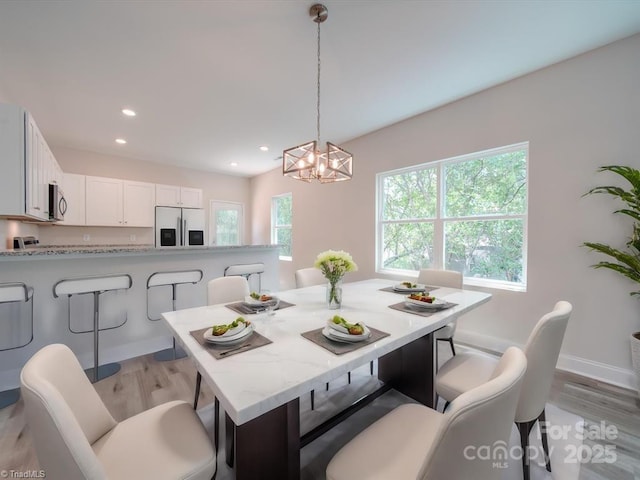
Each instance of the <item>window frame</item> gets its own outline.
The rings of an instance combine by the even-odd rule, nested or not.
[[[271,201],[271,244],[277,244],[277,230],[287,229],[290,231],[291,241],[291,256],[280,255],[279,251],[279,260],[288,261],[293,261],[293,232],[292,223],[287,225],[276,225],[276,216],[277,202],[284,197],[289,197],[291,200],[291,219],[293,219],[293,197],[291,192],[281,194],[272,196]]]
[[[431,268],[444,269],[445,227],[447,222],[471,221],[511,220],[516,219],[522,220],[523,230],[522,256],[523,260],[522,271],[522,281],[518,283],[499,280],[475,277],[464,277],[464,284],[469,285],[525,292],[527,287],[528,244],[529,172],[529,141],[514,144],[433,161],[378,173],[376,179],[375,272],[382,274],[415,277],[418,272],[414,270],[383,268],[383,230],[385,225],[396,223],[416,223],[421,222],[434,224],[433,252],[434,256]],[[443,173],[445,166],[476,160],[521,150],[525,151],[525,171],[526,179],[525,206],[523,214],[488,214],[456,217],[444,216],[444,209],[445,179]],[[407,218],[399,220],[383,220],[384,208],[384,182],[387,177],[428,169],[435,169],[437,178],[436,218]]]

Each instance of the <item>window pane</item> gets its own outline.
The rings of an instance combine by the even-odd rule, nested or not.
[[[289,195],[286,196],[276,197],[276,225],[291,225],[292,221],[292,197]]]
[[[216,241],[218,245],[239,245],[239,240],[238,236],[239,228],[239,211],[235,209],[233,210],[217,210],[216,221]]]
[[[385,177],[383,181],[383,220],[397,220],[415,218],[434,218],[436,214],[437,184],[437,172],[435,168],[429,168]]]
[[[292,233],[290,228],[275,228],[275,243],[280,244],[280,256],[292,257]]]
[[[462,271],[465,277],[477,277],[519,283],[523,282],[523,246],[524,230],[523,221],[519,219],[509,220],[477,221],[451,221],[445,222],[445,237],[444,241],[445,249],[445,269]]]
[[[433,257],[433,248],[434,226],[432,222],[419,222],[414,223],[388,224],[383,225],[383,256],[382,260],[383,268],[387,268],[413,270],[418,270],[422,268],[427,268],[431,266]]]
[[[521,150],[478,159],[445,165],[443,165],[445,187],[444,210],[446,217],[500,214],[524,214],[526,209],[526,150]]]

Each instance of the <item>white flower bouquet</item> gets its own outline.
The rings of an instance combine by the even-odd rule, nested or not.
[[[331,287],[329,294],[329,304],[336,302],[340,304],[342,298],[338,298],[338,294],[336,288],[337,284],[347,272],[357,271],[358,267],[349,253],[341,251],[328,250],[319,254],[316,259],[314,266],[320,270],[328,281]]]

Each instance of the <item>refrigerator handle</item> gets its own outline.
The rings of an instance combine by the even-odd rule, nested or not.
[[[183,239],[181,224],[181,219],[179,216],[177,219],[177,233],[176,246],[182,246],[182,237]]]
[[[183,244],[184,246],[188,246],[188,238],[187,221],[185,218],[183,221],[183,231],[184,239]]]

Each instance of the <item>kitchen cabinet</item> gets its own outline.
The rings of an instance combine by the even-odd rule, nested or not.
[[[86,224],[96,226],[118,226],[141,227],[153,227],[154,221],[155,185],[150,183],[139,182],[101,177],[86,176]]]
[[[169,185],[156,184],[156,206],[169,206],[191,208],[202,208],[202,189]]]
[[[155,185],[150,183],[130,181],[126,180],[123,183],[123,218],[125,226],[150,227],[154,227],[155,211]]]
[[[0,179],[0,216],[28,220],[49,220],[48,192],[50,183],[58,183],[60,179],[61,169],[39,129],[33,117],[21,107],[8,104],[0,104],[0,155],[3,165],[3,174]]]
[[[85,176],[83,175],[65,173],[62,176],[62,187],[67,204],[67,209],[64,215],[64,220],[56,223],[59,225],[85,225],[86,221],[85,212],[86,212],[85,203]]]

